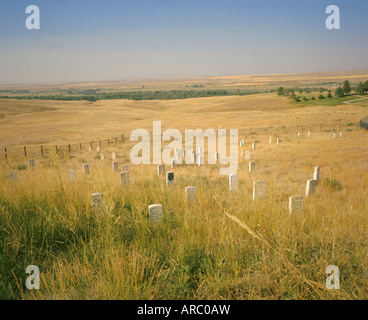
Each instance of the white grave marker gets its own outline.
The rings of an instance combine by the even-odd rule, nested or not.
[[[114,161],[113,164],[113,172],[118,172],[118,165],[119,165],[117,161]]]
[[[196,201],[196,187],[192,186],[190,186],[185,188],[186,200],[187,203],[195,203]]]
[[[256,148],[256,144],[254,141],[252,144],[252,150],[255,150]]]
[[[256,162],[252,161],[250,162],[249,163],[249,172],[251,172],[255,170],[255,163]]]
[[[89,173],[89,165],[87,164],[83,164],[83,172],[85,175],[89,175],[90,171]]]
[[[123,186],[125,185],[129,185],[130,183],[130,175],[129,171],[123,171],[125,172],[121,172],[120,175],[121,178],[121,182]]]
[[[290,196],[289,199],[289,210],[290,214],[297,213],[295,214],[299,214],[302,213],[303,209],[303,196],[297,195],[295,196]]]
[[[314,168],[313,178],[315,181],[316,179],[318,183],[319,180],[320,172],[320,168],[321,167],[317,166]]]
[[[92,208],[94,212],[95,213],[103,209],[103,193],[95,193],[93,194],[92,195]]]
[[[258,180],[253,182],[253,200],[262,199],[264,199],[266,188],[265,189],[266,184],[265,181],[262,181]]]
[[[160,204],[152,204],[154,205],[149,205],[149,219],[151,223],[161,223],[162,221],[163,216],[162,213],[162,205]]]
[[[165,175],[166,169],[165,170],[165,165],[158,165],[158,176],[163,175]]]
[[[269,137],[269,144],[273,143],[272,142],[272,137]]]
[[[73,169],[71,169],[68,171],[69,175],[69,180],[71,181],[75,181],[76,179],[76,171]]]
[[[167,172],[166,175],[166,183],[167,187],[169,185],[173,185],[174,183],[174,172]]]
[[[182,163],[182,159],[183,155],[181,150],[177,150],[176,153],[176,163],[180,164]]]
[[[233,192],[237,192],[238,190],[238,175],[234,174],[230,174],[232,175],[229,175],[229,190]]]
[[[307,181],[306,192],[306,198],[308,198],[315,193],[317,184],[317,180],[313,179],[311,179]]]
[[[112,160],[116,160],[116,153],[114,152],[112,152]]]
[[[176,161],[177,160],[173,159],[171,161],[171,167],[173,170],[176,166]]]
[[[103,160],[104,160],[104,154],[102,152],[100,155],[100,159]]]
[[[97,152],[100,152],[100,147],[98,145],[96,149],[97,149]]]
[[[204,156],[203,155],[199,155],[198,158],[198,166],[204,165]]]
[[[277,141],[277,145],[279,145],[280,140],[279,139],[278,137],[276,143]]]

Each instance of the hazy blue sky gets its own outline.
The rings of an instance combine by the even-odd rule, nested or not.
[[[264,73],[285,73],[342,70],[368,70],[368,0],[278,0],[73,0],[0,0],[0,84],[105,80],[115,80],[133,78],[176,77]],[[341,12],[341,30],[329,30],[325,27],[326,7],[332,4],[339,5]],[[41,30],[27,30],[25,26],[26,15],[25,10],[29,4],[39,5],[41,15]]]

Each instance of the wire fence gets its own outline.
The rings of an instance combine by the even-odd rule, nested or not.
[[[58,144],[28,145],[12,147],[5,147],[0,149],[0,159],[6,160],[10,158],[17,158],[22,157],[27,158],[37,156],[47,156],[53,151],[57,153],[68,153],[79,152],[87,150],[91,151],[95,148],[97,152],[97,147],[101,148],[115,145],[124,142],[124,135],[103,140],[97,140],[86,142],[67,144]],[[314,131],[314,132],[333,131],[341,131],[348,127],[360,127],[368,130],[368,124],[361,121],[357,124],[347,123],[348,124],[336,123],[325,124],[327,123],[304,126],[305,125],[281,126],[273,127],[271,126],[242,129],[238,130],[238,134],[241,136],[269,133],[280,136],[287,133],[291,130],[295,130],[295,132]]]
[[[4,159],[17,158],[24,157],[25,158],[37,156],[48,156],[51,152],[62,153],[70,153],[79,152],[87,150],[91,151],[94,149],[112,146],[124,142],[124,136],[123,134],[120,136],[106,139],[102,140],[97,140],[86,142],[75,143],[67,144],[51,144],[29,145],[20,146],[12,147],[5,147],[0,149],[0,159]]]

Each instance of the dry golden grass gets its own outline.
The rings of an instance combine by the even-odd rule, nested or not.
[[[130,187],[121,187],[119,173],[112,173],[111,152],[116,151],[119,165],[129,163],[129,150],[132,145],[129,141],[101,148],[106,160],[100,161],[96,152],[74,151],[71,155],[50,153],[44,158],[35,152],[36,168],[18,171],[19,183],[10,183],[8,172],[27,160],[18,156],[1,162],[0,177],[0,242],[3,249],[0,259],[2,271],[0,276],[1,298],[74,299],[368,299],[368,241],[368,174],[368,133],[346,124],[355,122],[367,115],[367,109],[358,105],[295,107],[288,100],[271,95],[256,96],[204,98],[175,101],[100,101],[92,104],[80,102],[27,102],[39,107],[52,106],[58,110],[27,113],[7,114],[0,122],[0,145],[12,145],[52,140],[76,142],[123,133],[128,137],[131,130],[138,128],[152,129],[152,120],[162,120],[163,128],[240,129],[239,140],[245,138],[247,150],[253,141],[257,141],[257,149],[250,154],[256,165],[256,171],[250,175],[245,158],[239,160],[239,193],[233,194],[228,191],[228,177],[219,175],[219,165],[182,165],[175,168],[175,186],[166,187],[163,177],[158,178],[156,165],[130,166]],[[311,179],[314,166],[321,166],[321,181],[314,196],[304,202],[303,214],[299,216],[288,215],[288,195],[304,194],[307,179]],[[42,275],[41,290],[30,293],[24,286],[26,265],[39,265]],[[341,269],[341,290],[330,291],[325,288],[326,266],[335,264]],[[154,227],[148,223],[148,204],[163,203],[164,219],[162,226]],[[252,201],[252,182],[259,179],[267,182],[266,199],[256,202]],[[95,192],[104,192],[105,210],[97,215],[91,210],[91,195]],[[190,206],[185,205],[184,188],[191,185],[197,187],[197,204]],[[332,139],[332,129],[338,129],[341,120],[344,125],[342,138]],[[77,169],[77,182],[69,183],[67,169]],[[91,176],[83,176],[81,166],[86,162],[90,164]],[[341,183],[341,189],[325,178]],[[268,136],[274,136],[273,145],[268,143]],[[281,139],[280,145],[275,144],[276,136]],[[237,222],[227,216],[225,212],[236,218]],[[11,105],[20,101],[5,101]],[[326,124],[320,133],[320,123]],[[311,138],[306,132],[311,129]]]

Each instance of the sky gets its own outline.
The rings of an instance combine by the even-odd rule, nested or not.
[[[222,75],[288,73],[357,70],[368,70],[368,0],[160,0],[0,0],[0,84],[20,84],[54,82],[100,81],[134,79],[212,76]],[[328,16],[325,11],[328,5],[336,5],[340,8],[341,30],[328,30],[324,24]],[[28,16],[25,12],[27,5],[37,5],[40,10],[40,30],[28,30],[24,24]]]

